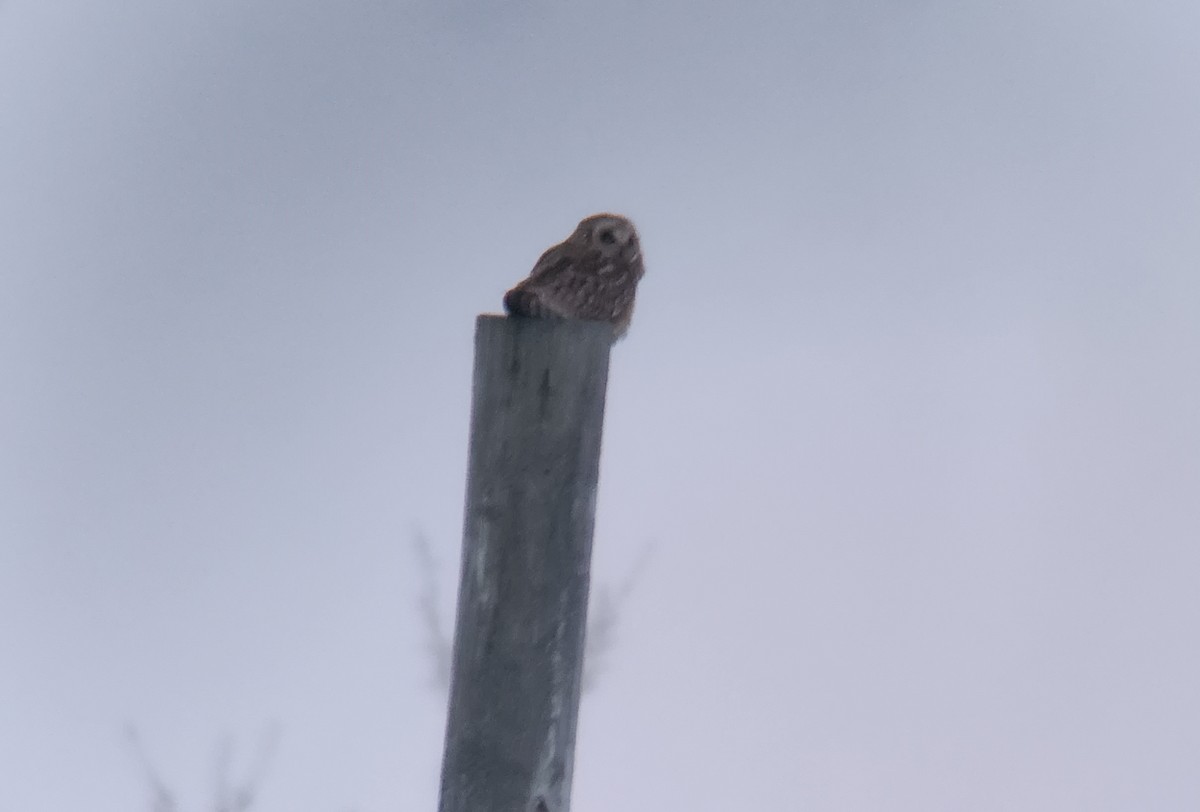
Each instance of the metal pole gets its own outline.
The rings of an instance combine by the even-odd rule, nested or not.
[[[596,490],[612,329],[607,324],[579,321],[519,319],[483,315],[477,320],[473,395],[462,565],[439,812],[568,812],[582,668]]]

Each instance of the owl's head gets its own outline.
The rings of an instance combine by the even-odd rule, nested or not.
[[[581,220],[570,240],[578,242],[606,257],[620,257],[626,261],[633,262],[640,259],[640,245],[636,229],[631,221],[623,216],[607,213],[600,213]]]

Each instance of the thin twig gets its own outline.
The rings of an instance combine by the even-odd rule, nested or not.
[[[139,734],[136,728],[131,724],[126,726],[125,737],[134,757],[138,762],[152,791],[152,795],[150,808],[152,812],[177,812],[178,808],[174,798],[146,753]]]
[[[418,606],[426,635],[426,650],[433,662],[435,685],[442,690],[449,690],[452,653],[450,636],[444,631],[441,614],[440,593],[438,587],[439,573],[431,548],[423,532],[416,530],[412,541],[417,556],[420,574],[421,590],[418,596]]]
[[[638,557],[624,579],[614,588],[601,584],[596,592],[586,636],[582,680],[582,690],[586,693],[594,688],[598,677],[606,667],[608,656],[615,647],[616,633],[628,601],[644,575],[653,551],[653,544],[648,542],[643,547]]]

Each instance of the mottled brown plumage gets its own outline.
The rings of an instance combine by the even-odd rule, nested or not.
[[[623,337],[628,328],[632,315],[637,284],[645,273],[638,236],[634,225],[626,218],[613,214],[597,214],[583,219],[567,239],[544,252],[528,276],[504,295],[505,310],[512,316],[543,318],[564,318],[608,322],[615,327],[615,338]]]

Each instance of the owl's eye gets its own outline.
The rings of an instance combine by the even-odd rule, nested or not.
[[[611,245],[616,242],[616,237],[611,229],[605,229],[599,233],[599,239],[602,244]]]

